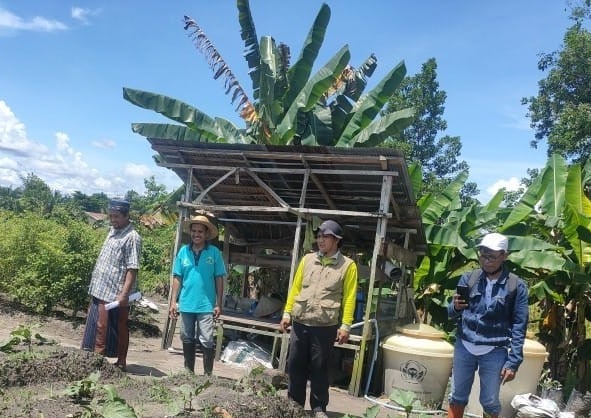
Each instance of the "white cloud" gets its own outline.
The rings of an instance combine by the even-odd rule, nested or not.
[[[100,140],[96,140],[91,143],[94,147],[102,149],[112,149],[116,147],[116,145],[115,141],[108,139],[104,139]]]
[[[72,18],[81,22],[85,24],[89,24],[89,22],[88,18],[91,17],[98,15],[100,13],[100,9],[90,9],[78,7],[72,7],[71,12],[71,16]]]
[[[504,188],[508,191],[517,191],[521,187],[520,180],[516,177],[512,177],[507,180],[501,179],[497,181],[486,189],[486,190],[491,196],[495,194],[500,189]]]
[[[27,137],[25,126],[18,120],[12,111],[4,101],[0,100],[0,150],[10,155],[23,157],[27,156],[42,155],[48,152],[47,148],[43,145],[29,140]]]
[[[10,169],[15,170],[18,166],[17,162],[11,159],[7,158],[0,158],[0,169]]]
[[[33,19],[26,20],[5,9],[0,8],[0,29],[5,28],[5,29],[29,31],[50,32],[64,30],[68,29],[67,25],[57,20],[53,20],[38,16],[31,18]]]
[[[64,132],[55,132],[53,145],[48,146],[28,138],[25,125],[20,121],[5,102],[0,100],[0,186],[9,187],[19,187],[23,184],[21,178],[33,173],[42,179],[50,188],[67,194],[78,191],[88,194],[103,192],[109,195],[123,196],[128,190],[134,190],[141,194],[144,189],[143,179],[154,174],[148,166],[129,162],[101,171],[90,166],[84,157],[83,153],[73,147],[69,135]]]
[[[146,166],[141,164],[127,163],[124,168],[124,172],[125,176],[139,178],[143,179],[152,175],[151,169]]]

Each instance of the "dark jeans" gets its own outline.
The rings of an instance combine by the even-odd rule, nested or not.
[[[305,407],[306,395],[306,385],[309,377],[311,386],[310,401],[311,410],[321,409],[325,412],[329,401],[329,388],[328,373],[329,359],[331,355],[336,337],[338,326],[318,327],[307,326],[294,321],[291,329],[288,368],[289,379],[288,392],[289,398]]]

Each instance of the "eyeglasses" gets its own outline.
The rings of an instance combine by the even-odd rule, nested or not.
[[[494,262],[498,260],[502,257],[504,253],[499,253],[501,254],[496,255],[489,253],[484,253],[480,252],[479,255],[480,258],[488,262]]]

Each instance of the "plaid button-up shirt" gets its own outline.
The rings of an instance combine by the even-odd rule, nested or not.
[[[127,271],[131,269],[139,270],[139,261],[141,256],[142,242],[141,238],[131,223],[122,229],[111,228],[99,255],[94,268],[89,289],[89,294],[100,300],[108,302],[114,301],[123,288]],[[137,290],[137,280],[130,290],[131,294]]]

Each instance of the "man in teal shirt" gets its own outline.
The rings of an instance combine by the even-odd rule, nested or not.
[[[185,222],[184,229],[191,236],[191,243],[184,246],[180,249],[175,259],[173,269],[173,282],[169,314],[171,318],[176,318],[181,313],[181,338],[183,345],[184,364],[185,368],[194,373],[196,341],[197,336],[203,349],[203,362],[204,372],[207,376],[212,374],[214,358],[214,318],[218,318],[222,311],[223,281],[226,274],[226,269],[220,250],[206,241],[217,237],[218,231],[205,215],[196,215]]]

